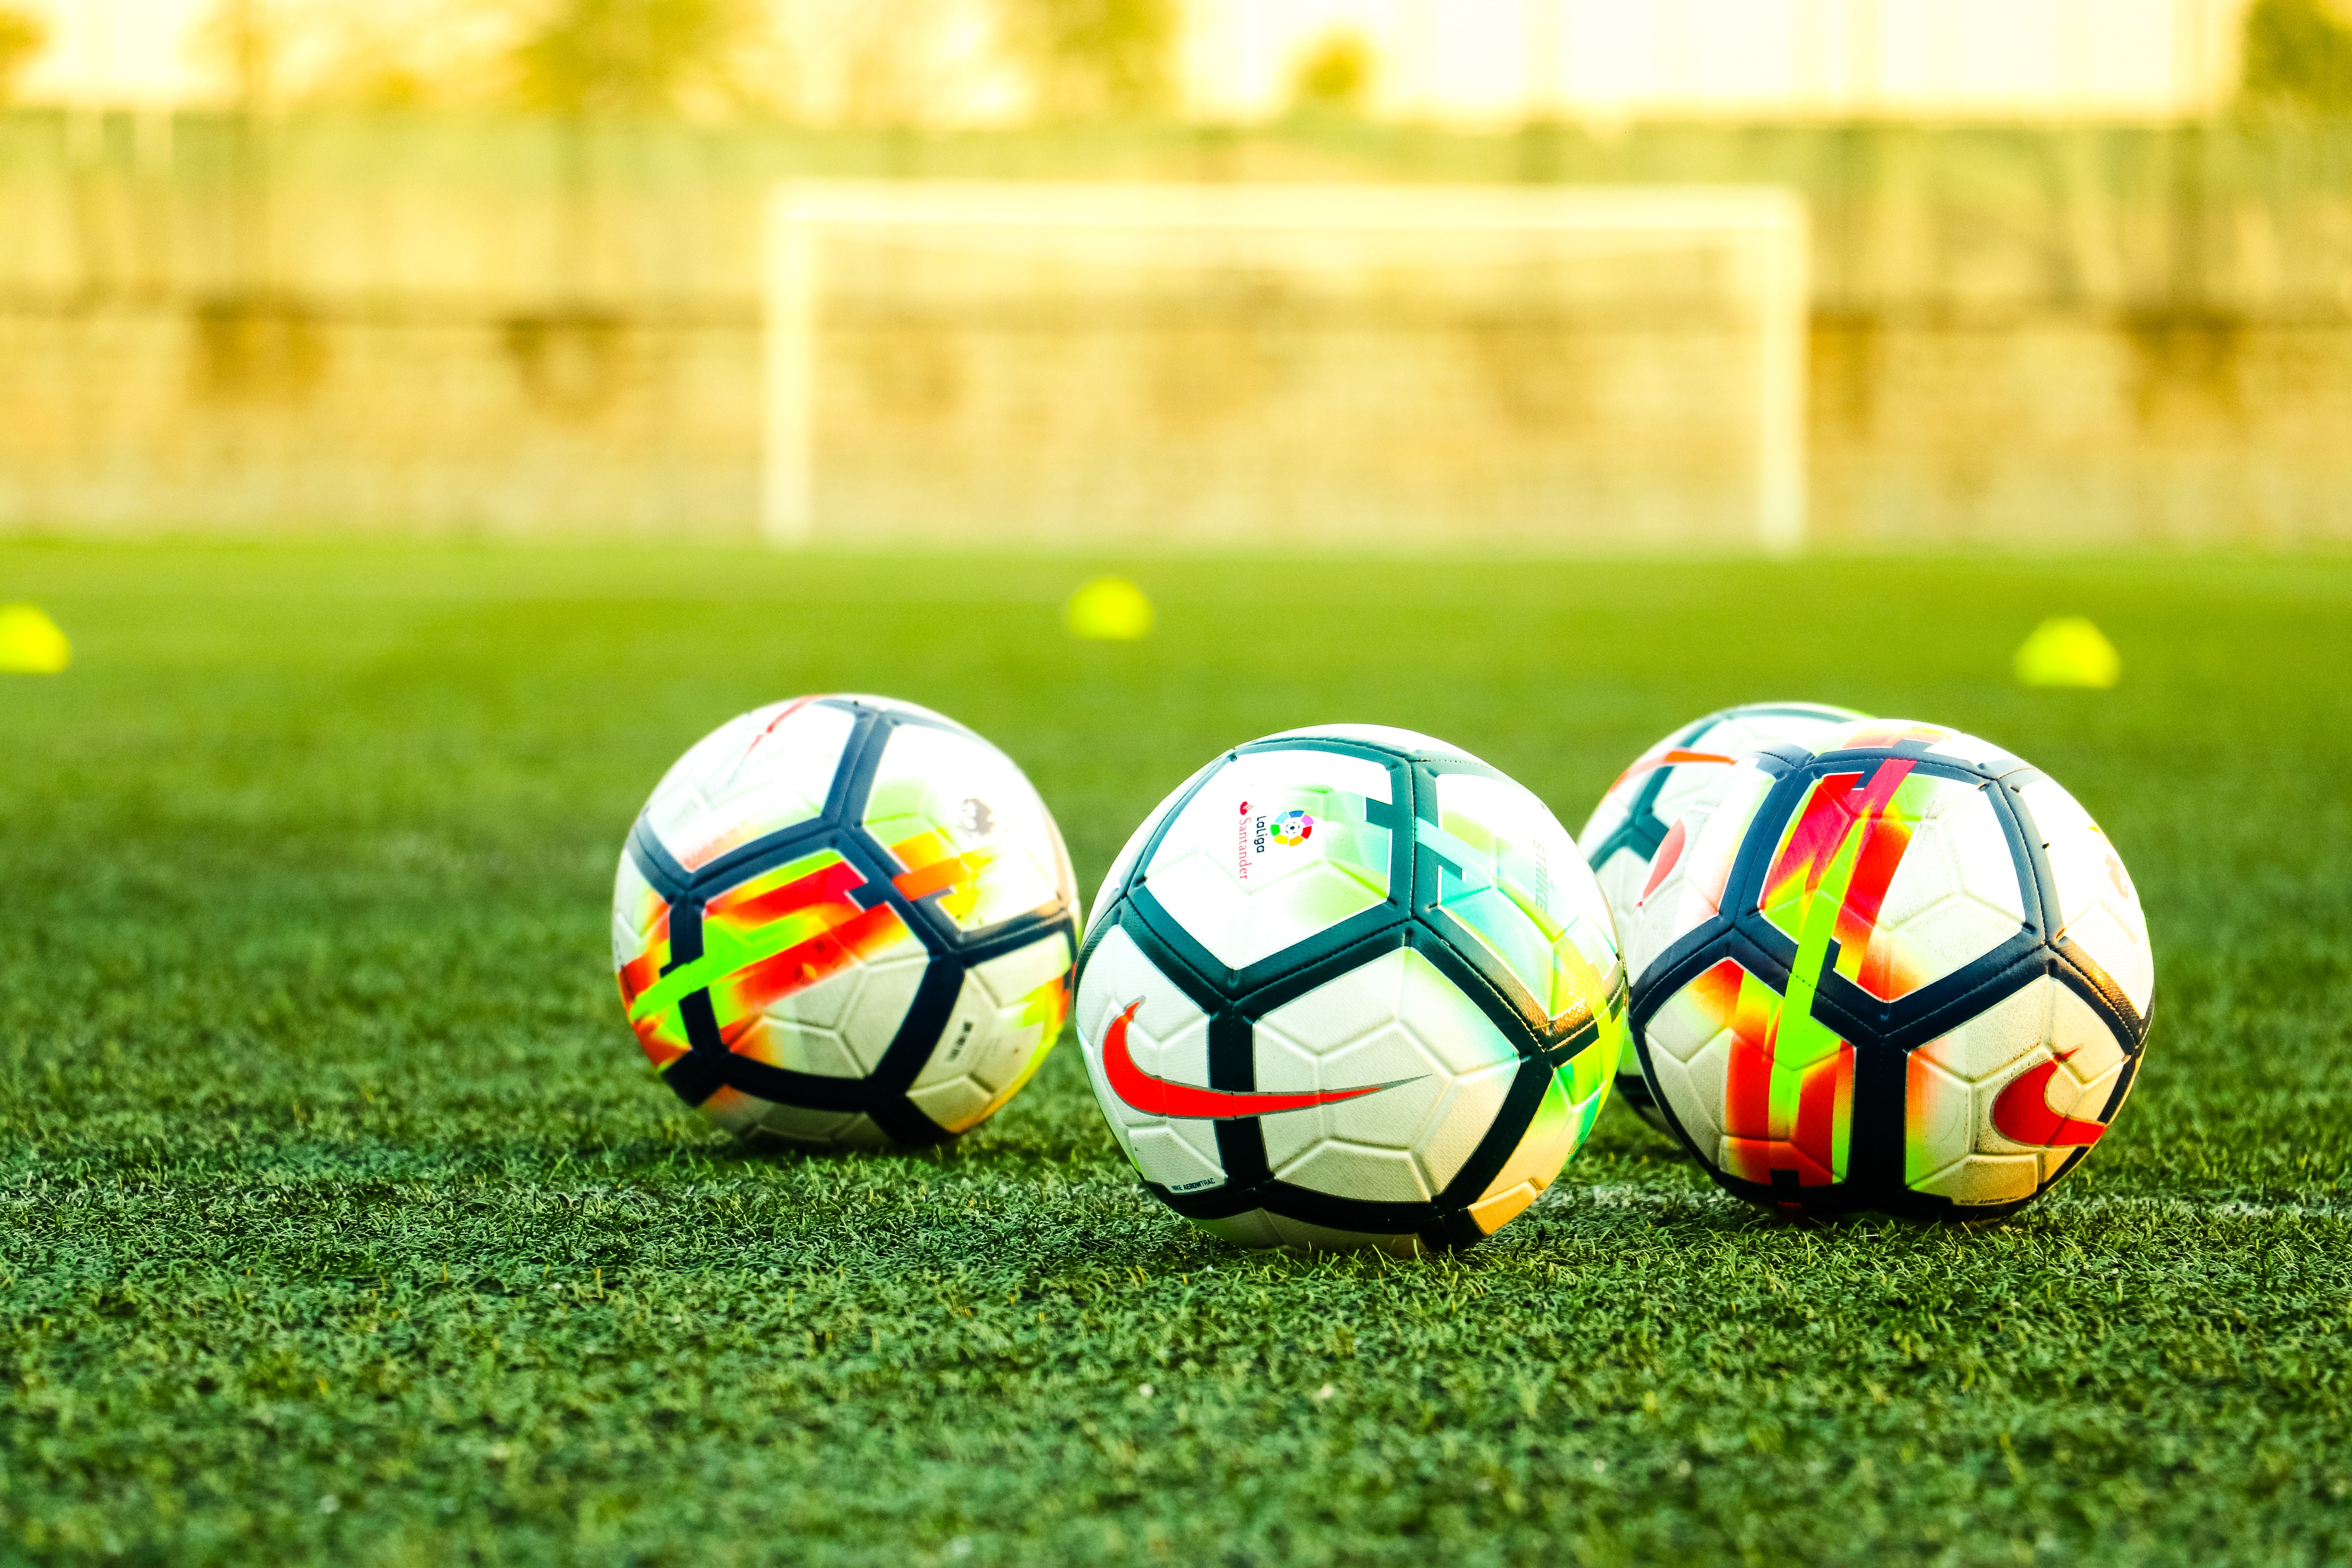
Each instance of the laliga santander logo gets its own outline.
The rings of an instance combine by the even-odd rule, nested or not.
[[[1266,853],[1270,846],[1295,847],[1311,837],[1317,819],[1300,808],[1283,812],[1270,820],[1264,812],[1254,812],[1252,803],[1244,798],[1238,805],[1235,874],[1239,880],[1248,882],[1255,858]]]

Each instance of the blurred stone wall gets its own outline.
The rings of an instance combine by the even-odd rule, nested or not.
[[[2315,542],[2352,538],[2352,128],[2274,125],[2021,129],[1650,127],[1603,137],[1560,126],[1487,138],[1313,121],[1250,133],[1179,129],[931,137],[413,120],[72,117],[52,112],[0,115],[0,527],[20,531],[334,530],[744,537],[757,530],[761,411],[759,334],[761,201],[786,176],[1788,183],[1806,193],[1814,224],[1810,462],[1813,538],[1831,543]],[[969,541],[971,516],[940,516],[941,539]],[[1424,523],[1433,538],[1453,526],[1440,496]]]

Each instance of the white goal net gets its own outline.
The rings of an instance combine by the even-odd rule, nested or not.
[[[1800,200],[1780,188],[1622,188],[802,183],[780,190],[772,210],[768,273],[765,529],[773,541],[1412,547],[1795,547],[1804,536],[1806,231]]]

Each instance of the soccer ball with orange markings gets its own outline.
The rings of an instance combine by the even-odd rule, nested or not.
[[[639,1043],[673,1090],[723,1129],[805,1144],[921,1145],[969,1130],[1001,1108],[1037,1069],[1065,1020],[1080,913],[1070,866],[1057,826],[1017,765],[979,735],[925,708],[868,696],[815,696],[777,703],[734,719],[699,742],[662,778],[632,829],[616,877],[613,935],[620,993]]]
[[[1614,931],[1598,889],[1566,831],[1533,795],[1473,756],[1429,737],[1376,726],[1337,726],[1270,736],[1221,755],[1160,804],[1114,862],[1087,937],[1077,984],[1077,1028],[1092,1085],[1114,1134],[1154,1196],[1217,1236],[1241,1245],[1418,1250],[1471,1245],[1521,1212],[1587,1136],[1617,1069],[1624,993]]]
[[[2056,782],[1985,742],[1934,725],[1895,720],[1855,721],[1807,746],[1768,747],[1719,772],[1662,846],[1625,931],[1634,1043],[1650,1090],[1670,1127],[1726,1189],[1795,1215],[1865,1210],[1936,1219],[1997,1219],[2029,1203],[2078,1163],[2111,1124],[2133,1084],[2147,1031],[2155,970],[2138,898],[2118,855],[2085,811]]]
[[[1788,701],[1744,704],[1714,712],[1679,727],[1642,753],[1607,789],[1579,836],[1578,847],[1592,869],[1622,933],[1629,923],[1656,857],[1685,806],[1700,797],[1724,769],[1747,753],[1767,745],[1810,742],[1864,715],[1845,709],[1813,703]],[[1652,1100],[1634,1054],[1629,1050],[1622,1060],[1615,1087],[1619,1100],[1658,1131],[1667,1126]]]

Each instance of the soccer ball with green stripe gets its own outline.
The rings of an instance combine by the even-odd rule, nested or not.
[[[1809,746],[1768,747],[1717,772],[1661,846],[1625,935],[1634,1045],[1649,1089],[1669,1127],[1727,1190],[1788,1213],[1819,1215],[1862,1210],[1934,1219],[1990,1220],[2015,1211],[2073,1170],[2112,1123],[2135,1080],[2147,1030],[2155,969],[2137,894],[2114,846],[2055,781],[1989,743],[1948,729],[1901,720],[1864,720],[1839,728]]]
[[[674,1091],[724,1129],[803,1144],[924,1144],[966,1131],[999,1110],[1038,1068],[1065,1020],[1079,915],[1071,868],[1057,826],[1018,766],[982,737],[929,710],[871,696],[818,696],[773,704],[732,720],[693,746],[658,784],[632,830],[618,868],[614,905],[614,958],[623,1001],[642,1048]]]
[[[1112,868],[1087,936],[1077,984],[1077,1026],[1092,1085],[1112,1131],[1154,1196],[1213,1234],[1238,1245],[1418,1250],[1472,1245],[1526,1208],[1588,1134],[1617,1069],[1624,991],[1613,925],[1569,834],[1533,795],[1465,752],[1420,734],[1374,726],[1335,726],[1265,737],[1217,757],[1169,796],[1139,828]]]

